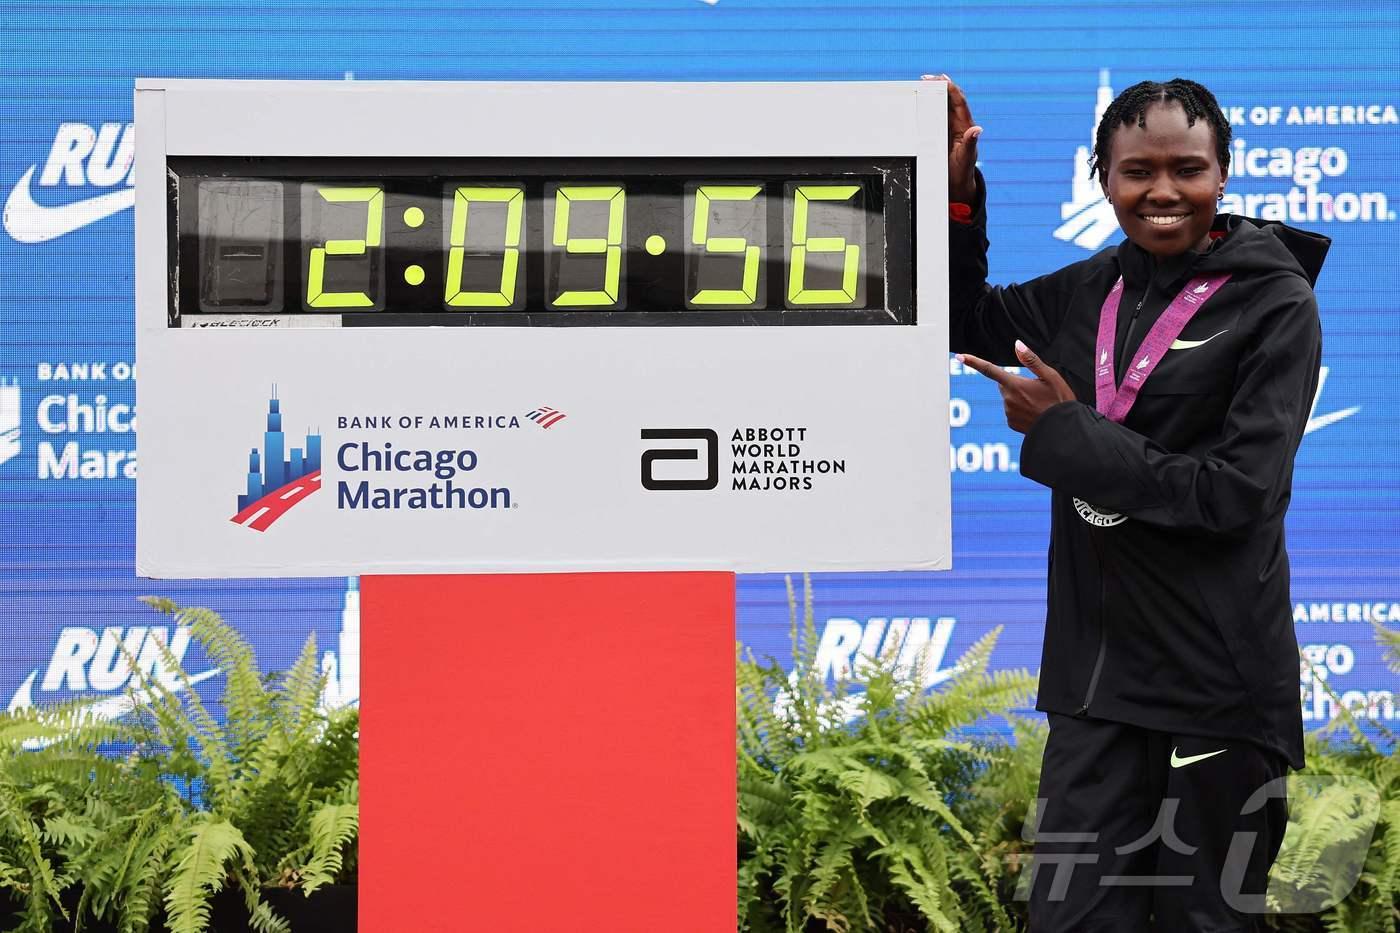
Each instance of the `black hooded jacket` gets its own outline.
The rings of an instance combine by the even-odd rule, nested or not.
[[[1160,731],[1256,741],[1285,755],[1294,768],[1303,766],[1298,653],[1293,629],[1284,528],[1294,461],[1316,391],[1322,343],[1313,286],[1330,240],[1273,222],[1220,214],[1213,248],[1156,264],[1152,256],[1128,241],[1046,276],[1005,288],[987,286],[985,211],[979,203],[970,223],[950,223],[950,346],[1002,365],[1018,365],[1013,342],[1019,338],[1064,376],[1078,398],[1046,410],[1023,440],[1020,473],[1053,489],[1047,613],[1038,710],[1125,722]],[[1144,385],[1124,424],[1112,423],[1094,409],[1093,358],[1101,305],[1118,276],[1125,279],[1115,342],[1116,382],[1153,323],[1190,278],[1227,271],[1233,276],[1197,313]]]

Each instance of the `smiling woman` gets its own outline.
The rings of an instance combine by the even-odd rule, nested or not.
[[[1159,257],[1179,255],[1189,249],[1204,251],[1210,244],[1209,234],[1216,215],[1216,204],[1224,195],[1230,160],[1231,128],[1209,92],[1189,82],[1181,82],[1163,97],[1162,86],[1145,81],[1123,93],[1105,113],[1097,132],[1094,156],[1091,164],[1125,234],[1149,253]],[[1201,90],[1210,102],[1201,101]]]
[[[1074,863],[1067,890],[1033,878],[1030,897],[1031,927],[1045,933],[1093,928],[1160,929],[1255,929],[1240,905],[1262,892],[1286,822],[1279,777],[1304,763],[1283,526],[1296,454],[1318,382],[1320,331],[1312,288],[1329,241],[1276,223],[1216,213],[1230,171],[1230,128],[1210,91],[1195,82],[1178,79],[1128,88],[1103,113],[1091,166],[1128,240],[1089,259],[1020,285],[988,286],[985,186],[975,167],[980,133],[961,89],[949,84],[950,209],[950,344],[961,362],[998,383],[1011,428],[1026,434],[1019,461],[1022,474],[1053,489],[1049,599],[1038,707],[1049,714],[1050,728],[1039,793],[1037,860]],[[1258,843],[1244,852],[1230,843],[1246,833]],[[1030,369],[1030,379],[1003,370],[1013,363]]]

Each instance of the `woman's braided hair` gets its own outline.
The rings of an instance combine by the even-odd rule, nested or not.
[[[1154,102],[1178,101],[1187,115],[1188,126],[1193,126],[1198,118],[1207,119],[1214,132],[1217,158],[1222,169],[1227,172],[1230,164],[1230,146],[1232,135],[1229,123],[1212,92],[1199,83],[1179,77],[1163,83],[1144,80],[1122,91],[1107,108],[1097,128],[1094,149],[1089,166],[1091,178],[1106,172],[1109,161],[1112,134],[1121,126],[1133,123],[1144,129],[1146,109]]]

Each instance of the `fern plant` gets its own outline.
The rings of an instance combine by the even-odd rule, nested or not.
[[[1381,723],[1374,723],[1390,750],[1381,749],[1361,728],[1354,715],[1315,670],[1307,666],[1318,685],[1330,695],[1340,715],[1329,724],[1306,737],[1307,768],[1294,783],[1315,788],[1314,792],[1290,796],[1289,819],[1282,851],[1270,874],[1269,907],[1276,912],[1302,900],[1325,907],[1320,916],[1273,915],[1268,920],[1273,929],[1295,933],[1324,929],[1332,933],[1391,933],[1400,928],[1400,758],[1396,757],[1397,737]],[[1376,624],[1375,631],[1390,670],[1400,677],[1400,633]],[[1354,886],[1342,888],[1355,877]]]
[[[774,662],[760,664],[740,646],[738,661],[738,928],[749,933],[1020,930],[1026,928],[1025,895],[1031,846],[1021,827],[1030,825],[1047,731],[1043,723],[1013,714],[1032,694],[1035,680],[1024,672],[988,674],[986,668],[997,631],[981,639],[957,663],[953,680],[937,691],[924,692],[924,666],[904,672],[888,657],[871,660],[829,688],[817,671],[810,583],[804,581],[801,609],[788,581],[793,659],[790,675]],[[1393,933],[1400,928],[1400,763],[1396,736],[1377,722],[1384,742],[1374,743],[1324,680],[1341,715],[1307,737],[1307,769],[1293,778],[1286,840],[1271,873],[1265,926],[1286,933]],[[1004,714],[1012,723],[1015,743],[986,745],[966,742],[959,730],[989,714]],[[1376,634],[1392,671],[1400,677],[1400,633],[1377,626]],[[1310,914],[1282,913],[1303,904]]]
[[[0,716],[0,891],[24,905],[22,931],[48,931],[56,916],[70,917],[68,892],[81,883],[78,860],[105,846],[126,845],[133,825],[154,813],[156,821],[179,818],[179,797],[160,781],[151,763],[133,756],[116,760],[98,753],[97,749],[115,743],[135,742],[136,732],[127,725],[95,720],[82,703],[72,702],[41,711],[30,709]],[[148,860],[144,852],[132,850],[123,865],[134,892],[131,910],[136,914],[145,903],[140,883],[160,876],[161,859]]]
[[[226,677],[222,723],[208,710],[173,654],[162,646],[164,667],[175,681],[154,677],[127,657],[137,681],[131,700],[134,711],[125,723],[95,722],[76,704],[0,717],[0,884],[25,902],[23,930],[48,931],[55,915],[65,915],[61,894],[71,886],[81,890],[75,914],[110,921],[123,933],[146,933],[159,916],[170,933],[201,933],[208,928],[214,895],[228,887],[242,896],[253,929],[263,933],[289,933],[289,926],[262,897],[265,886],[293,887],[307,893],[355,874],[358,838],[358,710],[324,711],[314,633],[289,671],[278,680],[263,677],[248,642],[209,609],[183,609],[166,600],[150,599],[147,603],[187,628]],[[105,754],[117,742],[131,752],[115,759]],[[178,788],[201,788],[201,800]],[[46,746],[36,752],[23,750],[37,741]]]
[[[1034,690],[1034,678],[1024,671],[987,673],[987,665],[999,631],[980,639],[957,663],[952,681],[937,691],[925,691],[926,655],[906,672],[890,656],[874,659],[829,688],[815,666],[816,643],[810,581],[804,578],[801,613],[789,579],[788,590],[793,650],[791,675],[774,662],[760,663],[740,648],[737,671],[739,928],[754,933],[931,929],[950,932],[1015,929],[1016,924],[1002,900],[1005,871],[995,839],[976,833],[958,813],[971,811],[970,792],[978,775],[1009,763],[1009,749],[967,741],[959,732],[978,719],[1026,704]]]

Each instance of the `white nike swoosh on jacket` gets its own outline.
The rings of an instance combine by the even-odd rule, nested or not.
[[[1205,339],[1196,341],[1178,339],[1173,341],[1169,350],[1178,350],[1195,348],[1204,345],[1219,336],[1228,332],[1228,329],[1219,332]]]
[[[130,188],[58,206],[47,206],[36,203],[30,194],[30,183],[37,166],[31,166],[20,179],[7,198],[3,214],[3,224],[7,233],[15,240],[24,243],[39,243],[60,237],[132,206],[135,199],[135,189]]]

